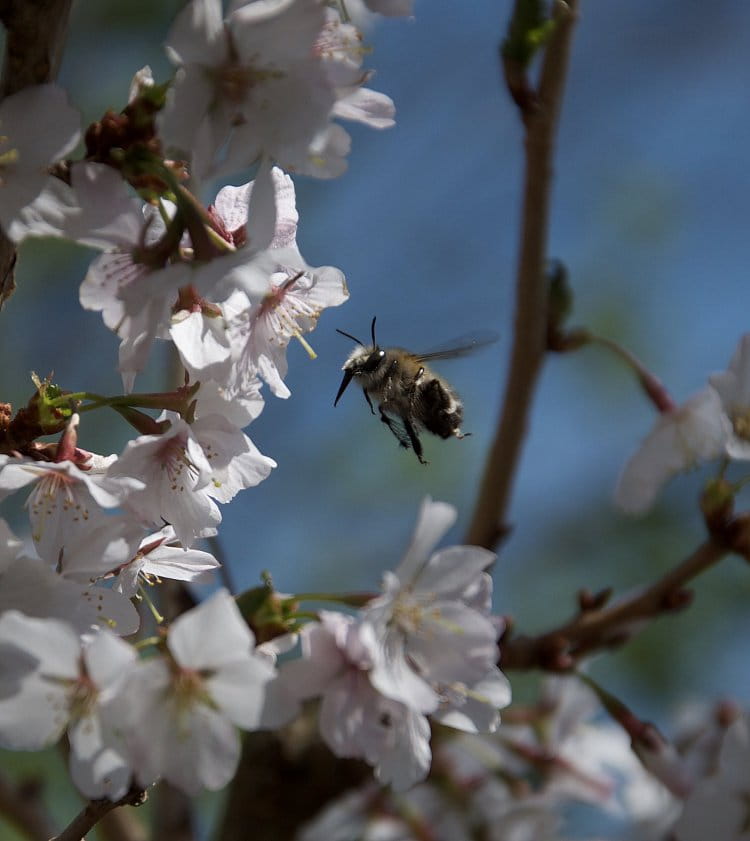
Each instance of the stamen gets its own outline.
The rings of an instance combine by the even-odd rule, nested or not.
[[[317,358],[317,355],[313,349],[301,333],[296,329],[293,334],[298,340],[308,354],[309,358],[313,360]]]

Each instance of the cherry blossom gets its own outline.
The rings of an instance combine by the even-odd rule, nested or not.
[[[94,627],[106,627],[122,635],[128,635],[138,631],[140,620],[136,610],[126,597],[109,589],[69,580],[56,572],[49,565],[37,558],[29,557],[23,550],[22,543],[11,532],[4,520],[0,520],[0,613],[16,608],[29,616],[40,618],[55,618],[68,621],[80,634]]]
[[[28,87],[4,99],[0,104],[0,223],[12,239],[23,239],[24,229],[14,229],[12,224],[18,212],[37,197],[47,183],[49,166],[65,157],[77,144],[80,138],[80,118],[78,113],[69,103],[65,90],[54,83]]]
[[[34,543],[40,557],[52,563],[64,563],[68,554],[75,554],[75,547],[87,541],[91,534],[101,528],[106,532],[108,518],[103,510],[116,508],[122,505],[127,495],[143,486],[141,482],[131,477],[112,478],[100,470],[84,470],[66,459],[58,463],[37,461],[28,458],[0,456],[0,499],[23,487],[34,485],[26,503],[29,513]],[[112,540],[118,540],[122,535],[113,530]],[[109,541],[104,533],[105,545]]]
[[[279,678],[287,694],[300,699],[321,696],[319,720],[322,738],[337,756],[362,758],[374,766],[377,779],[399,790],[406,789],[426,776],[430,766],[429,725],[425,717],[407,706],[383,695],[373,687],[368,676],[376,658],[377,642],[371,626],[341,614],[323,611],[319,622],[306,625],[300,633],[303,658],[284,665]]]
[[[750,334],[745,334],[741,339],[733,356],[727,371],[711,375],[709,379],[711,385],[718,393],[724,410],[731,424],[731,432],[726,443],[726,453],[731,459],[750,460]]]
[[[222,590],[172,623],[167,638],[167,656],[152,657],[137,664],[128,681],[129,708],[127,730],[128,747],[136,776],[142,784],[149,784],[160,776],[192,795],[204,788],[215,790],[225,785],[233,775],[239,758],[240,742],[236,727],[253,730],[259,726],[266,685],[274,677],[274,670],[267,660],[254,652],[254,638],[228,592]]]
[[[719,757],[719,766],[717,771],[698,784],[686,801],[682,815],[674,826],[674,835],[677,841],[703,841],[707,838],[720,838],[724,841],[746,841],[750,840],[749,818],[750,776],[748,772],[750,756],[750,729],[746,718],[742,717],[734,722],[726,732]]]
[[[117,580],[114,588],[128,597],[135,595],[140,587],[141,582],[156,583],[163,579],[186,581],[201,581],[207,573],[219,567],[219,563],[210,553],[195,549],[184,549],[178,545],[173,526],[165,526],[160,531],[148,536],[141,541],[138,551],[132,559],[117,569]]]
[[[350,140],[344,129],[330,121],[344,86],[346,96],[366,78],[357,65],[346,64],[347,74],[340,68],[336,84],[330,83],[330,63],[339,60],[321,50],[318,42],[326,23],[326,6],[317,0],[281,0],[275,3],[235,3],[224,21],[220,0],[193,0],[177,17],[168,36],[168,54],[178,68],[168,104],[161,120],[161,132],[166,144],[191,155],[191,173],[197,178],[241,170],[267,155],[288,170],[321,177],[337,176],[345,169]],[[381,119],[370,122],[376,126],[392,124],[393,105],[385,96],[372,94],[380,103]]]
[[[411,545],[398,568],[384,575],[384,593],[364,610],[365,621],[372,623],[380,640],[379,656],[371,677],[374,686],[388,696],[424,713],[435,712],[444,699],[456,700],[452,693],[468,692],[484,680],[491,686],[491,696],[510,702],[508,682],[495,666],[498,658],[497,629],[488,616],[464,599],[464,592],[476,596],[476,581],[486,576],[483,570],[494,561],[494,554],[478,547],[454,546],[429,554],[434,545],[456,519],[454,507],[427,499],[422,506]]]
[[[326,266],[313,269],[303,262],[296,249],[286,248],[265,252],[264,263],[267,270],[265,285],[261,291],[255,284],[250,295],[251,306],[238,315],[229,326],[231,341],[240,349],[236,364],[243,370],[260,375],[277,397],[286,398],[291,394],[283,380],[287,372],[286,347],[294,336],[302,341],[302,335],[314,328],[323,309],[343,303],[348,297],[344,276],[338,269]]]
[[[723,411],[719,395],[713,387],[707,387],[690,398],[680,407],[660,414],[652,430],[625,466],[619,478],[615,492],[615,502],[626,512],[636,514],[646,512],[654,503],[663,485],[671,478],[700,464],[717,458],[723,453],[729,434],[729,422]]]
[[[161,434],[142,435],[129,442],[119,459],[110,469],[110,477],[137,477],[144,489],[130,495],[127,505],[128,510],[147,524],[161,525],[166,522],[172,525],[178,538],[184,547],[189,548],[197,539],[212,535],[221,520],[221,513],[207,492],[212,478],[212,469],[207,457],[188,424],[176,416],[167,431]]]
[[[136,658],[134,649],[104,629],[82,644],[72,626],[58,620],[31,618],[11,609],[0,616],[0,672],[3,686],[0,695],[0,741],[6,748],[34,750],[56,742],[67,727],[71,750],[70,763],[73,780],[87,797],[119,799],[129,788],[130,769],[117,734],[117,724],[108,714],[108,706]]]

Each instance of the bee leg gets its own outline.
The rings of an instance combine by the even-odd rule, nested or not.
[[[417,457],[421,464],[429,464],[423,457],[423,450],[422,445],[415,428],[407,417],[402,417],[402,420],[413,449]]]
[[[368,393],[366,389],[363,389],[363,392],[368,405],[372,414],[374,415],[375,413],[371,400]]]
[[[410,445],[408,437],[404,433],[385,413],[383,409],[379,405],[380,419],[389,429],[396,438],[401,446],[408,449]]]

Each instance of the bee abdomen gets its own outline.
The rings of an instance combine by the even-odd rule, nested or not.
[[[446,384],[435,378],[425,383],[421,390],[420,395],[422,422],[426,429],[432,433],[444,439],[455,435],[461,438],[460,429],[463,417],[463,406],[457,395]]]

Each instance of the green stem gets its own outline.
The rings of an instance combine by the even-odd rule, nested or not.
[[[350,594],[320,593],[297,593],[292,597],[297,601],[318,601],[339,603],[354,607],[361,607],[376,597],[377,594],[368,593]]]

